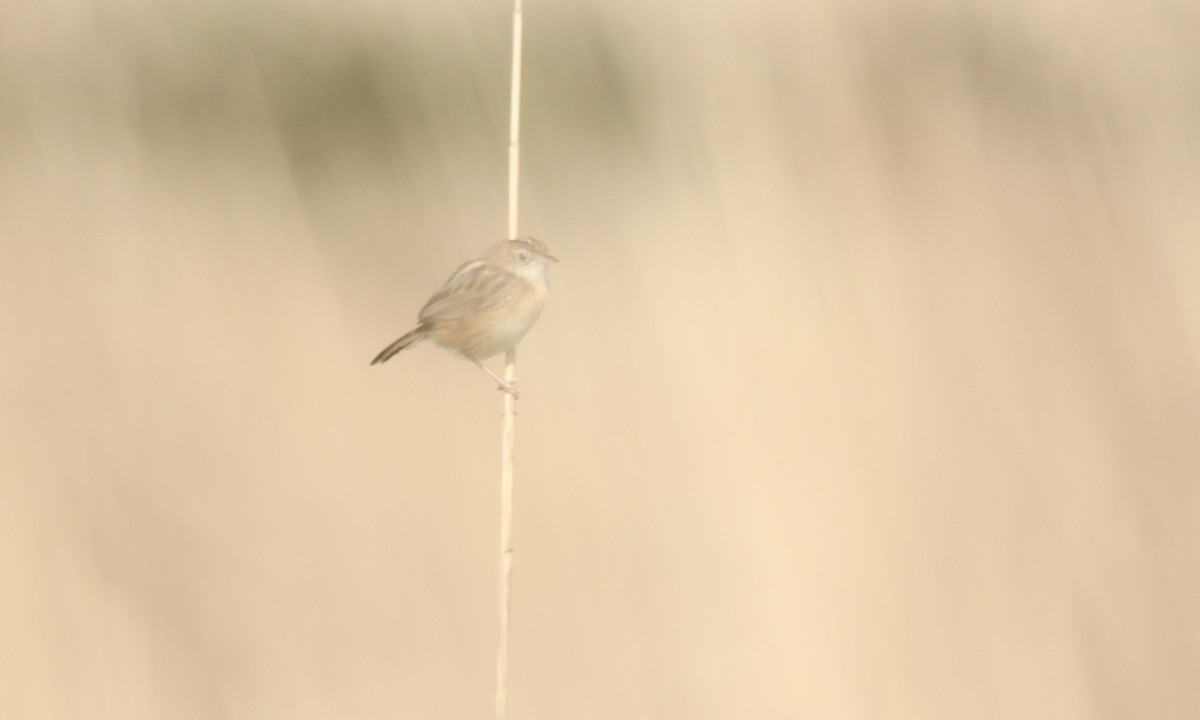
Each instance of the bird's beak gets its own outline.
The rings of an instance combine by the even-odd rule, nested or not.
[[[546,254],[544,257],[548,261],[556,263],[560,261],[554,256]]]

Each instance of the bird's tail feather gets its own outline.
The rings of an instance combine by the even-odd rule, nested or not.
[[[425,339],[429,328],[425,325],[421,325],[398,339],[387,347],[377,355],[371,363],[371,365],[379,364],[385,362],[399,352]]]

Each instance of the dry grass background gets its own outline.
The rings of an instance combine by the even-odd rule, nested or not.
[[[1200,718],[1200,169],[1200,13],[1193,2],[623,2],[527,3],[524,226],[560,256],[548,312],[522,346],[511,709],[521,718]],[[200,3],[62,1],[0,8],[0,328],[0,716],[7,718],[484,718],[490,712],[494,650],[499,396],[477,370],[427,347],[372,369],[367,365],[457,263],[503,235],[508,9],[503,2]]]

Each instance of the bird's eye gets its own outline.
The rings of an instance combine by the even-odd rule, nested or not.
[[[519,257],[522,262],[529,262],[531,258],[531,254],[527,251],[522,251],[519,253]]]

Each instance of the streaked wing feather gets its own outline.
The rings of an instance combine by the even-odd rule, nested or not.
[[[465,264],[456,271],[441,289],[437,291],[420,311],[419,318],[420,323],[455,320],[495,310],[511,301],[521,279],[507,271],[497,270],[479,259]]]

